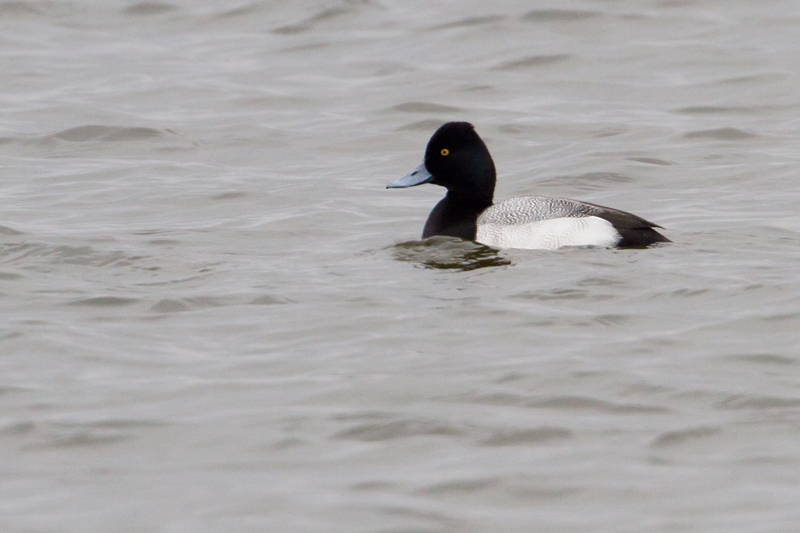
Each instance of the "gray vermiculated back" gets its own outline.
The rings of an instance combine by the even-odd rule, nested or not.
[[[539,196],[528,196],[508,199],[498,202],[482,213],[477,224],[490,224],[519,225],[553,218],[599,216],[604,211],[600,207],[567,198]]]

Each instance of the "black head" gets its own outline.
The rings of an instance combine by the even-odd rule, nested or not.
[[[466,122],[450,122],[441,126],[429,140],[422,164],[407,175],[388,184],[386,188],[405,188],[430,183],[445,187],[449,192],[434,208],[430,214],[423,230],[423,238],[439,235],[452,236],[474,241],[477,233],[477,220],[481,213],[492,204],[496,178],[495,166],[486,146],[475,131],[473,126]]]
[[[440,127],[433,135],[428,143],[425,154],[424,165],[434,178],[429,182],[447,188],[449,192],[467,200],[492,201],[496,180],[496,170],[488,149],[471,124],[466,122],[449,122]]]
[[[496,181],[495,166],[486,146],[470,124],[466,122],[449,122],[440,127],[429,140],[423,162],[420,166],[409,174],[387,185],[388,188],[405,188],[427,183],[437,184],[448,189],[448,197],[455,201],[466,205],[487,207],[491,205]]]

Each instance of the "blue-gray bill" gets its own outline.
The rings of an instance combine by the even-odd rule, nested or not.
[[[430,182],[434,178],[427,169],[424,162],[407,175],[394,181],[386,186],[388,188],[406,188]]]

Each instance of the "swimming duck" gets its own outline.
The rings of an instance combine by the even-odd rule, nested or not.
[[[440,127],[433,135],[428,143],[422,164],[407,175],[389,184],[386,188],[404,188],[430,183],[445,187],[448,193],[432,210],[423,229],[422,238],[437,236],[451,236],[478,242],[496,248],[555,249],[566,246],[593,246],[627,248],[648,246],[657,242],[672,242],[653,228],[662,227],[630,213],[577,200],[558,197],[530,196],[513,198],[494,203],[493,199],[496,180],[495,166],[488,149],[471,124],[466,122],[449,122]]]

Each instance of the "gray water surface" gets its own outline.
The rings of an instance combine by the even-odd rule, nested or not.
[[[795,532],[800,522],[800,7],[793,1],[675,1],[461,2],[304,0],[222,3],[205,0],[131,3],[78,0],[0,2],[0,452],[0,529],[5,532],[382,532]],[[417,167],[430,134],[447,120],[469,120],[486,141],[499,171],[497,198],[534,194],[566,196],[630,211],[664,226],[674,243],[645,250],[567,249],[555,251],[495,250],[447,239],[418,242],[426,216],[444,192],[436,186],[386,191],[383,185]]]

